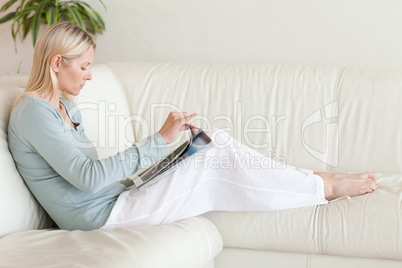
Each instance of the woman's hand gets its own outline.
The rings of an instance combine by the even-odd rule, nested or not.
[[[195,113],[189,115],[185,112],[170,112],[164,124],[160,130],[157,132],[161,135],[165,142],[167,144],[171,143],[177,136],[180,131],[184,130],[189,129],[189,126],[193,128],[199,128],[198,126],[192,123],[190,121],[198,115]]]

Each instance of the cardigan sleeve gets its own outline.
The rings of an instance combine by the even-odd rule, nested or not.
[[[88,157],[80,147],[89,144],[83,144],[74,139],[70,132],[74,130],[67,125],[59,113],[53,106],[35,102],[31,102],[23,111],[20,115],[18,128],[22,137],[34,151],[42,157],[60,176],[79,189],[88,193],[95,193],[101,189],[126,177],[133,174],[142,167],[141,162],[145,160],[147,162],[156,160],[167,153],[166,145],[162,137],[157,133],[146,138],[138,143],[134,143],[131,147],[113,156],[100,160],[95,160]]]

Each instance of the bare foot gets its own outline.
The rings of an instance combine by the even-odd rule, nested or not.
[[[354,174],[339,173],[321,172],[315,172],[313,173],[322,177],[324,182],[324,188],[325,198],[330,201],[343,196],[349,196],[351,197],[373,192],[377,189],[378,185],[375,174],[367,172],[368,173]]]

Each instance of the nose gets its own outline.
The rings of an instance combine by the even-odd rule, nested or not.
[[[90,70],[88,73],[88,74],[85,79],[88,80],[92,80],[92,74]]]

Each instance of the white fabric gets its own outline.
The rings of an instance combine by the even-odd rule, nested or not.
[[[222,130],[217,129],[208,133],[213,141],[213,145],[209,150],[195,154],[179,163],[172,172],[153,185],[141,191],[134,187],[120,195],[107,222],[102,229],[148,225],[168,224],[184,218],[200,215],[210,211],[273,211],[328,203],[324,195],[324,184],[322,179],[308,170],[293,167],[276,162],[238,142]]]

